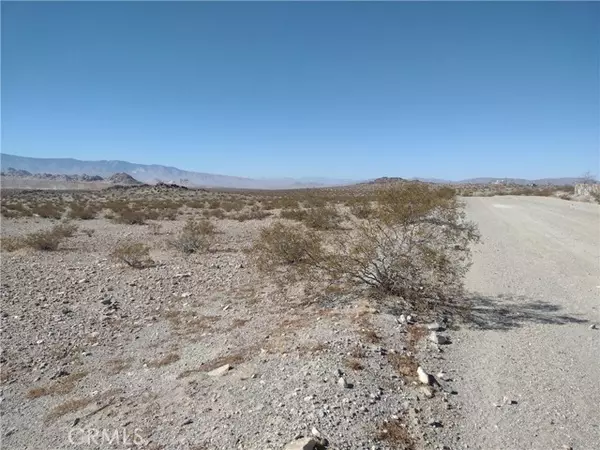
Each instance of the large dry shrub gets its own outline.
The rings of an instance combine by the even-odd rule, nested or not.
[[[262,263],[263,268],[278,264],[300,269],[304,273],[310,273],[339,282],[345,281],[352,285],[372,287],[381,292],[401,296],[414,303],[420,299],[447,300],[457,296],[462,292],[463,280],[470,263],[470,244],[479,240],[476,226],[466,220],[463,205],[457,199],[454,191],[446,188],[438,188],[419,183],[386,186],[377,191],[376,204],[371,215],[365,219],[355,220],[353,230],[333,233],[326,239],[300,226],[277,224],[263,230],[253,248],[257,260]],[[303,256],[286,256],[290,253]]]
[[[321,237],[314,231],[297,224],[288,225],[280,222],[276,222],[271,225],[262,229],[258,238],[253,243],[250,253],[259,270],[271,273],[276,272],[280,267],[292,266],[299,272],[305,273],[307,269],[319,267],[323,259],[323,245]]]
[[[181,231],[175,239],[171,243],[173,247],[187,254],[194,253],[205,252],[209,250],[213,240],[213,235],[215,234],[216,230],[215,226],[208,220],[195,220],[190,217]]]

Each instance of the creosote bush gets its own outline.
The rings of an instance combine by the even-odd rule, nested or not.
[[[354,220],[352,229],[330,233],[318,233],[301,226],[277,223],[262,230],[252,249],[252,253],[261,270],[272,272],[284,266],[303,275],[316,275],[320,278],[351,285],[373,288],[379,292],[403,297],[406,301],[418,306],[420,300],[446,301],[457,297],[462,292],[463,280],[470,263],[470,244],[476,242],[479,238],[476,226],[466,220],[463,206],[457,199],[454,190],[447,188],[439,188],[419,183],[386,186],[377,191],[372,213],[364,219]]]
[[[213,236],[215,234],[216,230],[215,226],[208,220],[196,220],[189,218],[179,235],[171,242],[173,247],[187,254],[204,252],[209,251]]]
[[[323,245],[321,237],[316,232],[298,224],[287,225],[276,221],[273,225],[262,229],[258,238],[253,244],[250,253],[255,263],[261,271],[272,272],[284,266],[294,266],[298,271],[303,272],[308,268],[318,267],[323,259]]]
[[[130,243],[117,246],[111,253],[111,257],[134,268],[140,269],[154,265],[154,262],[149,255],[150,249],[147,245],[137,242],[139,243]]]
[[[42,251],[53,251],[57,250],[61,242],[65,239],[73,236],[78,227],[69,223],[62,223],[49,230],[31,233],[23,237],[16,237],[4,238],[2,241],[2,250],[11,252],[21,248],[28,247]]]

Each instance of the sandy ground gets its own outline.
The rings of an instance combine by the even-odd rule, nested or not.
[[[502,449],[600,449],[600,329],[590,329],[591,325],[600,323],[600,285],[599,272],[600,206],[540,197],[493,197],[467,199],[468,215],[479,224],[483,239],[475,253],[474,264],[468,278],[468,287],[473,293],[474,315],[478,324],[463,328],[454,335],[455,345],[449,346],[446,355],[447,369],[456,374],[458,390],[456,399],[459,410],[458,428],[451,431],[456,442],[451,448]]]

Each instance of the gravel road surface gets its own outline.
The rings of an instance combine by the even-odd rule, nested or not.
[[[455,378],[458,394],[455,398],[460,408],[461,420],[457,431],[459,439],[451,448],[490,449],[600,449],[600,281],[599,276],[600,206],[551,198],[508,197],[467,198],[468,215],[479,224],[483,240],[476,250],[467,285],[473,296],[473,322],[454,335],[456,345],[449,346],[446,356],[449,370]]]

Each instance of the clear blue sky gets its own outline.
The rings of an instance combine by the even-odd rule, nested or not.
[[[600,44],[600,3],[331,3],[70,2],[2,3],[2,151],[25,156],[123,160],[170,165],[185,169],[250,177],[315,176],[362,179],[380,176],[415,176],[457,179],[478,176],[519,177],[576,176],[587,170],[599,172]]]

